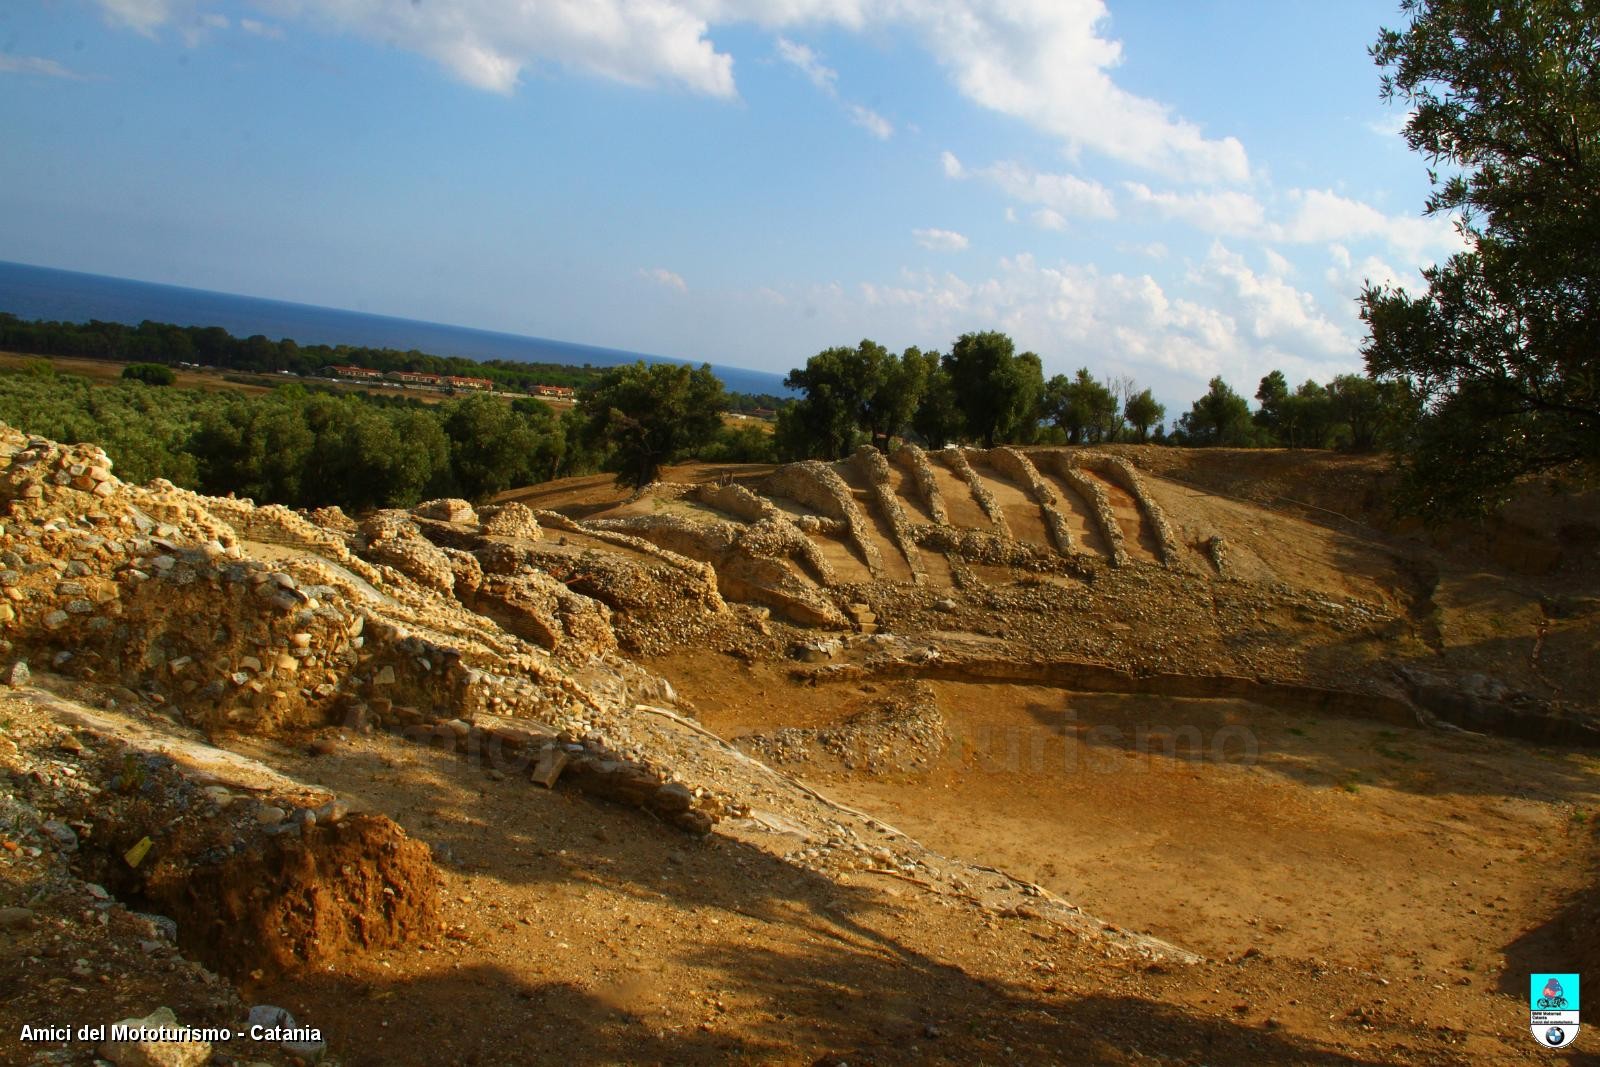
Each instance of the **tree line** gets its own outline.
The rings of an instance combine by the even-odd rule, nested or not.
[[[37,360],[19,371],[0,375],[0,421],[66,443],[93,442],[107,449],[122,477],[138,483],[157,477],[209,494],[246,496],[260,502],[307,508],[335,504],[358,511],[451,495],[481,500],[508,489],[568,475],[614,469],[627,480],[654,477],[654,467],[684,453],[743,462],[771,460],[770,435],[757,427],[725,428],[720,417],[728,401],[711,369],[637,364],[604,373],[577,407],[560,416],[543,401],[473,394],[429,405],[412,398],[352,393],[291,383],[265,394],[164,388],[159,370],[138,369],[115,384],[97,384]]]
[[[894,438],[909,438],[934,449],[953,442],[999,444],[1147,442],[1201,446],[1323,448],[1369,451],[1396,444],[1415,415],[1415,397],[1402,383],[1380,383],[1355,374],[1341,375],[1324,384],[1309,380],[1291,391],[1280,370],[1263,377],[1256,392],[1257,409],[1218,376],[1169,429],[1164,405],[1127,376],[1100,380],[1087,368],[1046,378],[1038,355],[1017,351],[1011,338],[997,331],[963,334],[944,355],[912,347],[897,356],[875,341],[826,349],[789,374],[785,384],[803,395],[778,416],[777,451],[784,459],[843,458],[864,443],[886,448]]]
[[[504,391],[529,393],[536,385],[557,385],[579,389],[597,383],[608,369],[596,366],[505,360],[484,360],[370,346],[299,344],[289,337],[275,341],[261,334],[239,338],[220,327],[183,326],[146,320],[136,326],[96,320],[81,323],[43,320],[25,320],[12,313],[0,312],[0,350],[32,355],[74,357],[172,367],[183,363],[235,372],[315,376],[327,366],[354,366],[386,373],[398,371],[488,379]],[[787,403],[787,398],[766,394],[728,393],[728,406],[737,411],[775,410]]]

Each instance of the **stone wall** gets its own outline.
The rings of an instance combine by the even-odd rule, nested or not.
[[[893,490],[888,464],[883,455],[874,447],[862,446],[849,461],[868,484],[873,505],[889,526],[894,543],[907,562],[917,583],[926,582],[926,577],[909,520]]]
[[[1057,549],[1064,553],[1073,552],[1074,546],[1070,525],[1060,510],[1056,492],[1043,478],[1030,459],[1022,452],[1009,446],[1001,446],[990,450],[985,456],[1002,473],[1027,486],[1031,498],[1040,506],[1048,533]]]
[[[1136,468],[1122,457],[1093,452],[1082,452],[1075,455],[1075,462],[1102,475],[1129,493],[1134,499],[1144,520],[1155,535],[1162,563],[1170,567],[1181,565],[1183,558],[1180,544],[1158,503],[1153,499]]]
[[[926,453],[919,446],[903,442],[891,455],[892,460],[906,467],[910,473],[919,494],[936,524],[949,525],[948,512]]]
[[[1076,467],[1071,456],[1064,451],[1052,450],[1036,453],[1055,473],[1085,499],[1091,510],[1090,519],[1110,549],[1112,565],[1125,566],[1130,560],[1121,531],[1104,487]]]
[[[818,461],[809,460],[782,466],[764,479],[761,487],[766,491],[793,499],[810,508],[844,523],[847,541],[854,547],[875,577],[881,576],[884,571],[881,557],[869,534],[869,520],[858,506],[848,486],[834,469]]]
[[[998,535],[1007,538],[1013,537],[1001,506],[970,464],[963,448],[948,448],[939,453],[953,472],[964,480],[976,501],[993,524]]]

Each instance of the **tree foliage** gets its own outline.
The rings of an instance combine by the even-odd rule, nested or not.
[[[1166,417],[1166,407],[1155,400],[1150,389],[1147,388],[1128,397],[1123,412],[1124,418],[1137,434],[1140,444],[1149,441],[1152,428],[1160,426]]]
[[[176,380],[176,375],[170,367],[154,363],[133,363],[125,367],[121,375],[123,379],[143,382],[150,385],[166,387],[173,385]]]
[[[1424,209],[1431,215],[1458,215],[1468,249],[1423,272],[1428,289],[1419,296],[1391,286],[1367,286],[1360,299],[1369,334],[1363,348],[1370,376],[1413,391],[1420,416],[1409,444],[1406,465],[1412,506],[1433,516],[1488,507],[1521,475],[1573,465],[1592,472],[1600,461],[1600,123],[1600,19],[1586,0],[1405,0],[1406,27],[1383,30],[1370,52],[1383,71],[1382,94],[1412,109],[1403,133],[1410,148],[1427,158],[1434,185]]]
[[[708,445],[717,437],[728,402],[722,386],[707,364],[697,368],[675,364],[647,364],[641,361],[611,369],[581,395],[578,405],[585,439],[608,454],[607,464],[624,484],[642,486],[657,479],[661,466],[694,450]]]
[[[509,402],[484,395],[437,404],[285,386],[267,395],[171,389],[155,392],[135,380],[102,387],[72,374],[0,374],[0,420],[63,442],[94,442],[108,450],[121,477],[138,482],[162,476],[183,487],[300,507],[334,504],[357,511],[384,506],[409,506],[429,496],[456,495],[480,498],[509,487],[549,478],[565,441],[562,427],[548,407],[536,401]]]
[[[961,335],[941,362],[953,389],[956,406],[963,415],[965,434],[989,447],[1002,440],[1030,441],[1038,422],[1037,405],[1044,388],[1041,360],[1032,353],[1015,354],[1012,338],[995,330]]]
[[[1193,403],[1190,411],[1180,418],[1179,427],[1185,443],[1204,446],[1213,445],[1243,447],[1253,443],[1253,425],[1248,403],[1218,375],[1210,380],[1208,392]]]
[[[1087,368],[1080,368],[1072,379],[1059,374],[1051,378],[1044,390],[1043,415],[1064,432],[1070,444],[1113,440],[1121,422],[1121,407],[1110,388],[1096,379]]]
[[[888,440],[907,431],[925,389],[931,367],[918,348],[911,348],[898,358],[877,343],[865,338],[855,348],[839,347],[823,350],[787,376],[784,385],[804,395],[779,414],[779,449],[789,458],[844,458],[860,443],[869,442],[887,448]]]

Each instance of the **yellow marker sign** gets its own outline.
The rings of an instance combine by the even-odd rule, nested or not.
[[[137,868],[149,852],[153,844],[151,838],[147,836],[142,838],[134,845],[124,853],[124,858],[130,867]]]

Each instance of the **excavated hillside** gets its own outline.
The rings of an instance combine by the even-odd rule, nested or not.
[[[533,487],[478,508],[454,499],[351,518],[120,482],[103,452],[0,430],[0,767],[0,979],[8,1061],[429,1063],[628,1062],[1533,1062],[1521,997],[1526,972],[1596,964],[1594,816],[1600,811],[1600,511],[1592,498],[1523,499],[1499,524],[1428,539],[1384,519],[1382,465],[1333,457],[1143,449],[863,450],[844,463],[685,468],[635,494],[595,477]],[[25,1026],[74,1026],[157,1016],[234,1029],[234,1038],[145,1050],[72,1039],[11,1040]],[[277,1012],[320,1032],[255,1042],[237,1032]]]

